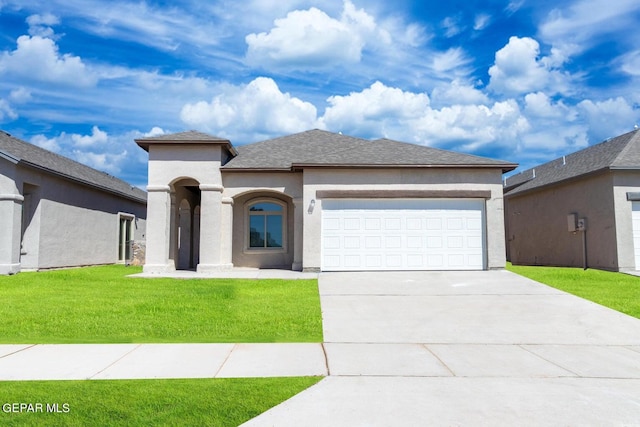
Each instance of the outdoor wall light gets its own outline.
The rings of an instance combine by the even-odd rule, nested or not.
[[[315,199],[312,199],[310,202],[308,210],[309,215],[310,214],[312,214],[314,210],[315,204],[316,203]]]

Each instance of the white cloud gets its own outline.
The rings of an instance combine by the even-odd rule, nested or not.
[[[31,143],[42,148],[53,152],[60,153],[61,149],[61,145],[60,145],[58,137],[48,138],[44,135],[40,134],[32,137],[30,140]],[[64,139],[65,133],[63,132],[59,137]]]
[[[457,47],[458,48],[451,48],[444,52],[433,53],[432,56],[431,68],[437,75],[451,77],[451,74],[458,75],[465,75],[469,72],[466,69],[466,65],[472,61],[467,57],[465,53],[461,48]]]
[[[524,97],[525,105],[524,113],[529,117],[546,118],[561,118],[566,121],[571,121],[575,119],[577,114],[576,112],[568,107],[562,102],[555,103],[543,92],[529,93]]]
[[[473,27],[475,31],[480,31],[484,29],[490,24],[491,20],[491,16],[487,14],[482,13],[477,15],[476,16],[474,20],[474,27]]]
[[[431,107],[429,97],[423,93],[414,93],[386,86],[379,81],[369,88],[343,96],[335,96],[328,99],[330,104],[321,120],[328,129],[369,137],[384,137],[430,145],[443,145],[453,148],[473,151],[490,144],[508,146],[516,137],[529,129],[529,124],[522,115],[517,103],[512,100],[495,103],[491,106],[479,105],[454,105],[436,109]]]
[[[590,135],[593,141],[600,141],[632,130],[637,121],[640,114],[640,109],[632,106],[622,96],[601,101],[584,100],[579,103],[578,107],[581,113],[589,124],[590,130]]]
[[[544,40],[554,44],[559,43],[588,43],[594,36],[614,30],[619,31],[620,26],[630,24],[635,28],[636,20],[634,13],[640,10],[640,3],[636,0],[616,0],[614,4],[609,0],[578,0],[571,3],[564,9],[557,8],[551,11],[546,19],[539,28],[540,34]]]
[[[504,9],[507,16],[510,16],[517,12],[518,12],[525,2],[524,0],[513,0],[509,2],[509,3]]]
[[[432,91],[431,95],[432,103],[440,105],[457,105],[480,104],[488,104],[489,100],[486,94],[473,86],[462,83],[461,81],[456,79],[446,84],[442,84],[438,86]]]
[[[321,120],[323,125],[332,130],[363,135],[393,137],[398,133],[397,128],[405,126],[407,121],[421,117],[430,104],[429,97],[423,93],[417,94],[386,86],[380,82],[376,82],[369,87],[360,92],[353,92],[347,96],[331,96],[326,100],[330,105],[326,110]]]
[[[6,118],[4,117],[14,120],[18,118],[18,114],[14,111],[10,104],[7,100],[0,98],[0,120],[4,120]]]
[[[48,13],[43,15],[37,14],[28,16],[26,21],[29,26],[29,34],[33,36],[47,37],[52,38],[54,35],[54,31],[50,26],[56,25],[60,23],[59,19],[55,16]]]
[[[640,48],[639,50],[635,50],[624,55],[619,58],[618,61],[620,64],[620,69],[624,72],[632,76],[636,77],[640,77]]]
[[[250,63],[263,66],[274,65],[305,69],[324,68],[339,65],[360,63],[363,50],[367,44],[389,44],[391,40],[390,34],[378,26],[373,17],[361,9],[356,9],[352,2],[346,0],[340,20],[333,18],[323,11],[314,7],[307,10],[297,10],[289,12],[285,18],[274,20],[275,27],[268,32],[253,33],[246,36],[245,40],[248,46],[247,58]]]
[[[462,32],[466,28],[463,26],[461,26],[459,17],[447,17],[441,22],[441,26],[445,31],[445,37],[450,38],[455,36]]]
[[[490,79],[489,88],[498,93],[510,95],[522,94],[542,90],[553,93],[561,93],[568,91],[568,76],[550,66],[558,60],[552,59],[540,58],[540,47],[538,41],[527,37],[522,38],[511,37],[507,45],[496,52],[494,65],[489,68]]]
[[[521,135],[530,129],[529,123],[522,115],[517,103],[511,99],[503,102],[496,102],[492,106],[480,105],[455,105],[437,110],[428,111],[424,118],[416,125],[416,129],[425,141],[429,141],[433,144],[440,144],[455,143],[454,149],[466,151],[474,151],[488,145],[509,147]]]
[[[104,172],[119,176],[130,181],[135,185],[143,187],[146,181],[147,153],[135,144],[134,139],[143,137],[156,135],[164,131],[158,127],[154,127],[148,132],[134,130],[124,133],[111,135],[94,125],[90,135],[62,132],[50,138],[40,133],[30,138],[30,142],[40,147],[57,153]]]
[[[11,52],[5,51],[0,57],[0,74],[6,73],[20,75],[29,80],[35,80],[52,83],[56,83],[84,87],[94,85],[98,78],[90,71],[79,57],[68,54],[60,55],[57,46],[53,40],[37,36],[22,35],[17,40],[17,49]]]
[[[32,97],[31,92],[27,89],[23,87],[18,87],[20,88],[15,89],[10,92],[10,99],[15,102],[18,103],[23,103],[28,101],[32,99]]]
[[[81,135],[75,134],[71,135],[71,139],[76,147],[89,147],[97,145],[106,143],[108,139],[107,133],[101,130],[97,126],[93,126],[91,135]]]
[[[153,127],[150,131],[143,134],[145,138],[146,137],[153,137],[163,135],[169,133],[167,132],[161,128],[156,126],[157,127]]]
[[[250,135],[268,135],[293,133],[317,127],[316,109],[311,103],[303,101],[287,93],[283,93],[271,78],[259,77],[246,85],[221,87],[222,93],[214,97],[211,102],[201,101],[184,105],[180,114],[181,120],[190,126],[222,136],[231,136],[250,137]]]
[[[127,158],[128,154],[126,150],[116,153],[97,153],[78,150],[74,150],[72,157],[77,161],[95,169],[113,174],[118,174],[121,170],[121,165]]]

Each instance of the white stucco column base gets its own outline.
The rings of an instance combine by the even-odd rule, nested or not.
[[[229,264],[198,264],[197,269],[197,273],[217,272],[224,271],[229,271],[233,269],[233,264],[231,263],[227,263]]]
[[[175,272],[176,271],[175,266],[172,262],[171,264],[145,264],[143,267],[143,272],[149,274],[158,274],[158,275]]]
[[[18,263],[16,264],[0,264],[0,275],[10,275],[18,273],[21,271],[20,264]]]

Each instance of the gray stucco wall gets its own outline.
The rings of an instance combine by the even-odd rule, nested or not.
[[[22,246],[18,251],[20,255],[21,269],[36,269],[114,263],[118,261],[119,213],[134,214],[134,240],[144,240],[146,232],[145,228],[146,208],[145,204],[127,199],[45,173],[28,168],[19,167],[15,177],[15,183],[18,190],[25,195],[25,214],[19,213],[17,224],[13,228],[19,247],[22,233],[22,217],[25,219]]]
[[[505,219],[510,261],[515,264],[526,265],[545,265],[583,267],[583,248],[581,232],[568,232],[567,215],[574,213],[580,218],[587,218],[586,244],[588,267],[612,270],[618,270],[618,259],[616,239],[616,224],[614,212],[614,198],[612,173],[607,172],[601,174],[531,192],[525,194],[505,197]]]

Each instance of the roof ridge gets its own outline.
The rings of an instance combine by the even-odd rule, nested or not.
[[[404,144],[411,144],[416,146],[438,151],[442,153],[449,153],[452,151],[445,149],[416,143],[400,141],[388,138],[378,138],[372,142],[387,140],[385,141],[390,141],[395,143]],[[513,162],[508,161],[501,159],[492,158],[484,156],[463,152],[455,152],[458,154],[484,160],[491,160],[505,163],[514,164]]]
[[[619,162],[622,162],[625,157],[630,150],[634,147],[634,145],[640,142],[640,131],[637,129],[620,136],[621,137],[631,133],[635,133],[627,142],[622,150],[618,154],[611,163],[610,166],[612,166]]]

